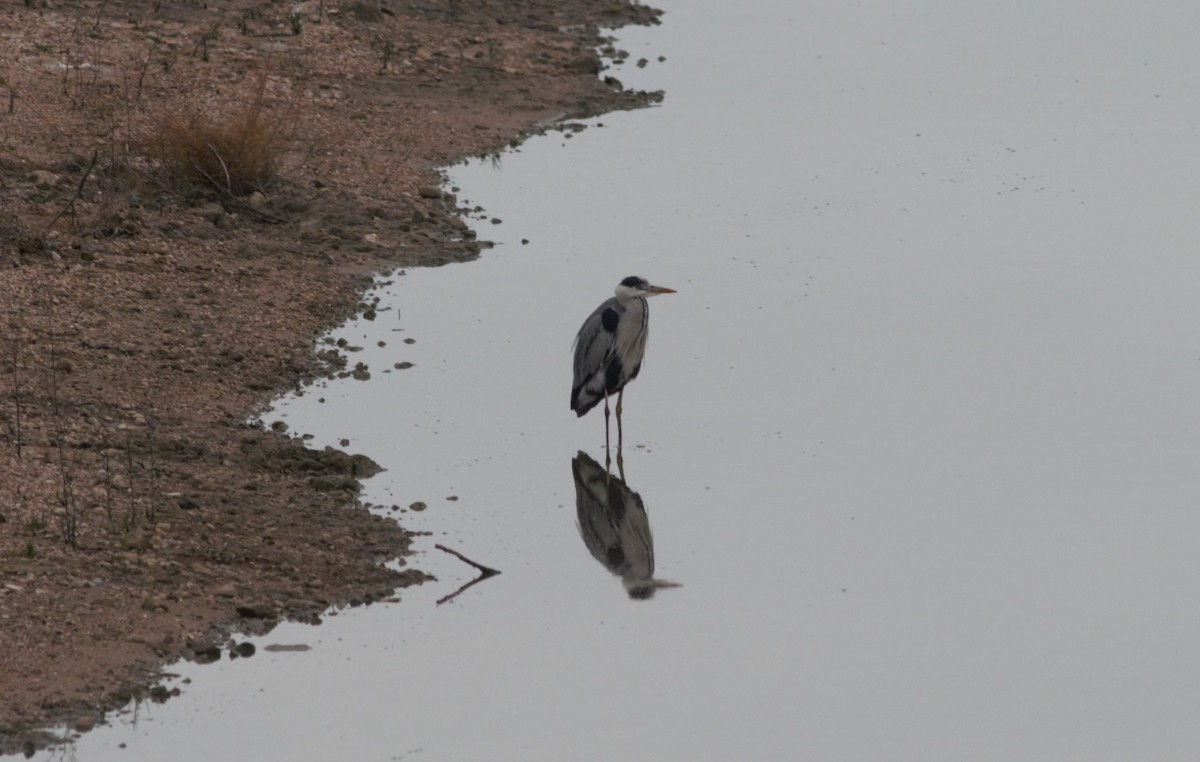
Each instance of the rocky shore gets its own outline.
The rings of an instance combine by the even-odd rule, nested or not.
[[[167,691],[154,687],[162,666],[180,658],[208,660],[238,655],[237,633],[265,631],[282,618],[316,622],[327,607],[395,599],[425,574],[386,568],[379,559],[403,559],[410,538],[399,524],[372,514],[355,499],[360,481],[376,469],[368,454],[310,450],[286,432],[254,425],[255,413],[280,393],[318,376],[353,372],[353,360],[340,347],[319,343],[319,334],[369,306],[361,290],[373,271],[469,260],[481,250],[436,169],[461,157],[499,151],[533,131],[566,119],[643,105],[656,96],[625,91],[618,82],[622,55],[604,47],[603,29],[657,21],[657,11],[618,0],[456,0],[452,2],[158,2],[154,0],[32,1],[0,9],[0,645],[0,753],[25,753],[52,740],[45,728],[86,730],[132,698],[164,699]]]

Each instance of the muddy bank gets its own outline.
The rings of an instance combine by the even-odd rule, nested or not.
[[[616,0],[306,3],[211,2],[206,5],[110,0],[69,5],[38,1],[0,10],[0,644],[0,752],[18,752],[45,741],[36,729],[50,723],[85,729],[131,697],[149,697],[158,667],[177,658],[226,658],[232,632],[261,632],[283,617],[314,621],[325,608],[395,598],[397,588],[427,579],[419,570],[393,571],[379,561],[404,557],[409,538],[402,528],[357,504],[358,481],[375,469],[367,454],[309,451],[287,434],[246,424],[261,405],[307,378],[354,371],[353,356],[314,337],[359,310],[363,280],[380,267],[431,265],[474,258],[481,248],[458,217],[455,199],[439,190],[435,168],[461,157],[501,149],[539,123],[642,105],[654,96],[625,92],[593,51],[602,43],[599,28],[655,21],[655,12]]]

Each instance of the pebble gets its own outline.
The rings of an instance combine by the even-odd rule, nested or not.
[[[238,615],[244,618],[271,619],[278,618],[274,608],[268,604],[259,602],[255,603],[250,603],[243,603],[236,606],[236,611]]]
[[[151,548],[151,538],[149,534],[140,530],[133,530],[124,535],[121,540],[122,547],[127,550],[133,551],[140,550],[145,550]]]
[[[59,179],[59,176],[45,170],[35,170],[28,175],[28,181],[38,186],[48,186],[52,187],[56,185]]]

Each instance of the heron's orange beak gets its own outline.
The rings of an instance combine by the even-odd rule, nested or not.
[[[654,286],[650,286],[647,290],[656,295],[659,294],[664,294],[677,293],[675,289],[664,287]]]

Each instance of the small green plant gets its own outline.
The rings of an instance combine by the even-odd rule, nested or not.
[[[298,10],[293,10],[288,14],[288,18],[293,36],[301,35],[303,14]]]
[[[25,545],[22,554],[25,558],[30,559],[36,558],[38,554],[35,546],[32,540],[28,540]]]

